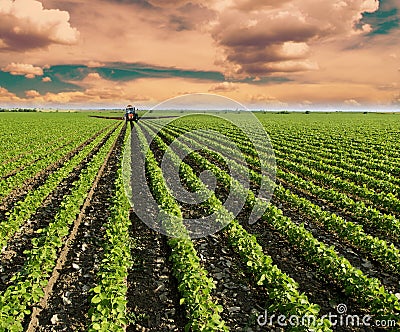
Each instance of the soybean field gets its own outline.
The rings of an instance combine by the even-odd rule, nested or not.
[[[165,117],[159,112],[143,115],[137,123],[126,123],[119,114],[105,118],[86,112],[64,113],[0,113],[0,331],[399,331],[400,325],[400,115],[367,113],[252,113],[252,121],[246,112],[203,112]],[[171,184],[178,181],[189,197],[192,192],[203,199],[191,203],[178,196]],[[217,229],[212,229],[206,218],[215,214]],[[188,220],[196,220],[196,227],[191,230]],[[258,220],[250,221],[255,210]]]

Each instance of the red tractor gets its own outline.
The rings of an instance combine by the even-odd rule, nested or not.
[[[125,108],[125,112],[124,119],[128,122],[132,123],[132,121],[138,122],[138,116],[137,109],[131,105],[129,105]]]

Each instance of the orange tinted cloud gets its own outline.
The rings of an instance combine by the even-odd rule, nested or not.
[[[41,95],[40,94],[38,91],[34,90],[29,90],[25,92],[26,97],[31,98],[37,97]]]
[[[2,0],[0,3],[0,47],[7,50],[20,51],[46,47],[54,43],[67,45],[76,43],[79,37],[79,33],[76,28],[71,27],[69,21],[70,17],[68,12],[55,9],[45,9],[41,2],[33,0]]]
[[[279,6],[281,6],[285,3],[292,1],[290,0],[283,0],[279,1],[273,0],[234,0],[234,7],[240,10],[246,11],[259,10],[267,7],[271,8],[271,7],[275,8]]]
[[[18,90],[14,79],[24,79],[3,73],[6,80],[2,84],[11,100],[42,103],[97,103],[123,104],[127,101],[144,100],[159,101],[176,95],[183,91],[198,92],[214,91],[242,101],[267,105],[274,103],[314,104],[323,103],[392,103],[399,99],[399,55],[400,31],[393,28],[389,34],[370,34],[377,29],[375,20],[363,20],[363,12],[375,13],[378,8],[379,0],[281,0],[213,0],[205,2],[198,0],[95,0],[88,2],[77,0],[60,1],[52,0],[0,0],[0,68],[6,69],[11,64],[31,64],[32,68],[4,70],[18,75],[39,76],[38,68],[44,71],[42,79],[30,79]],[[169,74],[155,70],[154,75],[139,79],[132,74],[141,69],[127,66],[106,68],[111,63],[131,64],[140,63],[149,68],[167,67],[172,69]],[[179,76],[174,77],[173,69],[195,71],[202,80]],[[69,74],[68,67],[53,68],[60,64],[82,66],[86,75]],[[25,90],[40,91],[40,96],[27,97]],[[210,78],[206,71],[218,72],[219,78]],[[44,66],[48,62],[52,69],[47,72]],[[386,0],[381,5],[396,1]]]
[[[280,2],[269,1],[237,0],[232,7],[220,13],[219,20],[212,29],[212,34],[223,53],[223,60],[218,63],[225,62],[226,72],[229,76],[246,75],[255,76],[286,72],[298,72],[318,69],[318,64],[309,58],[312,43],[327,41],[331,38],[341,38],[345,36],[367,33],[372,27],[364,26],[359,29],[354,28],[360,21],[364,12],[375,12],[378,8],[379,2],[374,0],[345,0],[338,2],[323,0],[316,3],[310,0],[296,0]]]
[[[19,102],[23,101],[13,93],[10,92],[5,88],[1,86],[0,87],[0,101],[7,104],[8,103]]]
[[[237,84],[230,82],[223,82],[214,85],[207,91],[212,92],[228,92],[235,91],[239,89],[239,87]]]
[[[15,63],[13,62],[3,68],[2,67],[2,71],[11,73],[13,75],[23,75],[27,78],[33,78],[36,76],[42,76],[43,74],[43,69],[39,67],[36,67],[31,64]]]

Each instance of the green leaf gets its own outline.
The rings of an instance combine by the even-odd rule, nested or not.
[[[96,323],[94,323],[92,327],[93,327],[94,330],[100,330],[101,328],[100,324]]]
[[[93,292],[98,294],[99,293],[101,292],[101,285],[96,286],[93,290]]]
[[[99,295],[96,295],[92,298],[91,303],[96,304],[100,303],[101,301],[101,299]]]

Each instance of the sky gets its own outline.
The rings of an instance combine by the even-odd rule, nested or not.
[[[88,1],[66,0],[0,0],[0,107],[79,108],[122,108],[129,103],[144,108],[148,108],[166,99],[190,93],[215,93],[231,98],[253,109],[333,107],[337,109],[350,108],[399,108],[400,101],[400,0],[212,0],[208,1],[190,0],[96,0]]]

